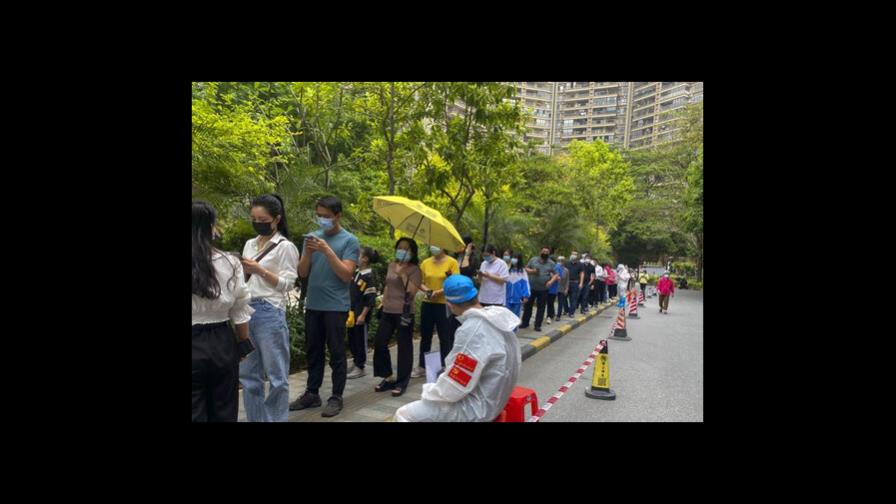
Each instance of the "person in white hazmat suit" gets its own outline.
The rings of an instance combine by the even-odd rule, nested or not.
[[[403,406],[396,411],[394,418],[396,422],[489,422],[494,420],[504,408],[517,381],[521,364],[521,357],[518,340],[513,331],[520,323],[520,319],[504,306],[483,307],[478,303],[477,292],[470,277],[457,274],[447,277],[443,287],[448,307],[462,325],[456,330],[454,345],[445,360],[446,367],[435,383],[424,383],[421,399]]]
[[[619,264],[617,268],[617,274],[619,289],[619,293],[620,297],[625,296],[631,288],[630,282],[631,276],[627,269],[623,264]]]

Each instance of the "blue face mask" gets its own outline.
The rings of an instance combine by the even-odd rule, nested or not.
[[[331,218],[326,218],[317,216],[316,219],[317,222],[322,231],[327,231],[331,230],[334,226],[333,219]]]
[[[517,258],[512,258],[510,262],[511,262],[511,265],[517,265],[518,261]]]
[[[430,246],[430,251],[432,256],[433,255],[434,256],[439,254],[441,250],[441,248],[433,246]]]
[[[511,259],[511,257],[506,255],[502,257],[505,262],[509,262]]]
[[[395,259],[399,262],[406,262],[410,260],[410,255],[407,250],[398,249],[395,253]]]
[[[484,256],[483,255],[483,260],[490,263],[494,260],[494,256],[488,255]]]

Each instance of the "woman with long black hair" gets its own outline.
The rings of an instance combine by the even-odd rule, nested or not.
[[[215,208],[203,201],[193,199],[192,206],[192,422],[236,422],[238,414],[238,368],[241,356],[245,356],[252,348],[248,335],[249,321],[254,310],[249,305],[250,295],[243,276],[243,269],[238,258],[223,253],[212,245],[216,216]],[[228,322],[233,322],[237,335],[235,335]]]
[[[298,276],[297,269],[299,258],[298,248],[290,241],[283,200],[277,194],[266,194],[256,198],[251,202],[250,215],[257,237],[247,241],[243,251],[242,265],[248,277],[247,284],[252,297],[250,305],[255,311],[249,325],[249,336],[258,351],[249,356],[240,366],[240,381],[243,386],[243,398],[247,417],[250,422],[286,422],[288,417],[289,336],[285,315],[287,293],[292,289]],[[270,382],[270,388],[265,399],[264,374]]]

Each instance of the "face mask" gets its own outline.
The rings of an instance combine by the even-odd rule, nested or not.
[[[488,255],[487,256],[483,256],[483,260],[488,262],[490,263],[494,260],[494,256]]]
[[[506,255],[502,257],[505,262],[509,262],[511,259],[511,257]]]
[[[578,261],[578,256],[576,255],[571,255],[571,261],[574,262],[574,263]]]
[[[441,248],[433,246],[430,246],[430,251],[433,256],[434,256],[440,253],[441,249]]]
[[[544,260],[546,260],[547,259],[549,254],[546,254],[544,253],[539,256]]]
[[[402,262],[406,262],[410,259],[409,254],[407,250],[398,249],[395,253],[395,257],[397,261]]]
[[[316,216],[316,220],[320,228],[324,231],[328,231],[334,227],[333,218],[327,218]]]
[[[267,223],[253,222],[252,224],[254,229],[259,235],[263,236],[267,236],[273,234],[272,223]]]
[[[517,265],[518,261],[517,258],[512,258],[510,261],[511,265]]]

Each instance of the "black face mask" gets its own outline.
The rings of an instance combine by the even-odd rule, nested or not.
[[[544,260],[546,260],[548,258],[549,254],[541,254],[540,257]]]
[[[273,234],[272,223],[265,223],[253,222],[252,224],[254,229],[259,235],[263,236],[267,236]]]

